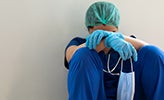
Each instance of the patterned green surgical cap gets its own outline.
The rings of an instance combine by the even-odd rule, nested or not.
[[[112,26],[118,27],[120,20],[120,15],[118,10],[115,5],[109,2],[96,2],[92,4],[88,9],[86,13],[85,22],[86,27],[91,26],[97,26],[101,24]]]

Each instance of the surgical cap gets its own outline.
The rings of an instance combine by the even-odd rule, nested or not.
[[[120,15],[118,10],[115,5],[109,2],[96,2],[92,4],[88,9],[86,13],[85,22],[86,27],[93,26],[97,26],[101,24],[112,26],[118,27],[120,20]]]

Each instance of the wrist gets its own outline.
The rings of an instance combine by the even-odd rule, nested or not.
[[[106,37],[104,40],[104,45],[106,48],[110,48],[111,47],[109,41],[110,37]]]
[[[99,46],[98,44],[95,50],[98,52],[99,52],[105,49],[105,44],[104,43],[105,39],[104,39],[100,42]]]

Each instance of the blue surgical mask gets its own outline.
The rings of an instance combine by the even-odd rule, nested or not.
[[[133,68],[132,59],[130,59],[131,67],[131,72],[126,73],[122,71],[123,69],[123,59],[121,62],[121,68],[119,80],[118,84],[117,93],[117,100],[133,100],[135,89],[135,73],[133,72]]]

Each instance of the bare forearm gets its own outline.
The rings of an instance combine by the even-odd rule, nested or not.
[[[142,47],[148,44],[148,43],[145,42],[141,40],[127,36],[124,36],[125,41],[129,42],[134,46],[136,50],[138,50]]]

